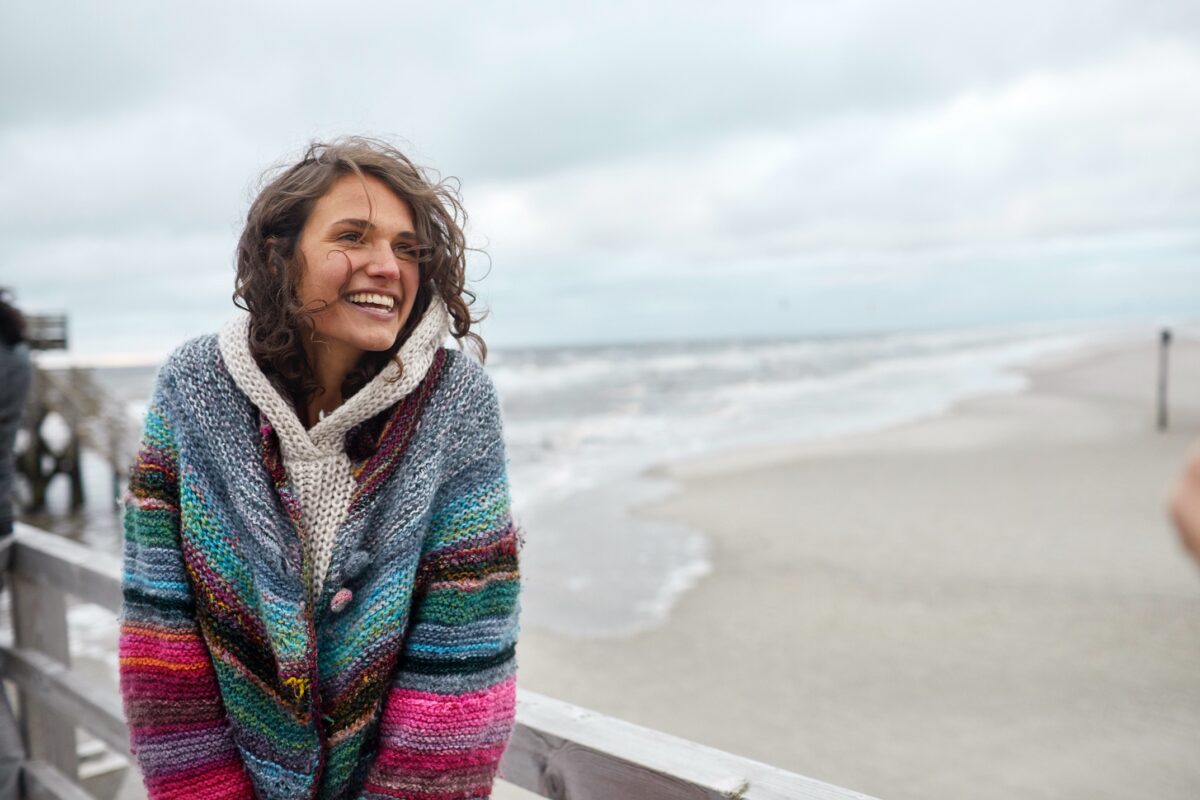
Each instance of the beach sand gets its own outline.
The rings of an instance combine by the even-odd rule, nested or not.
[[[1156,341],[1115,346],[1032,368],[1028,392],[966,401],[944,417],[838,441],[735,453],[662,468],[679,490],[638,513],[695,527],[708,537],[713,570],[684,595],[661,627],[625,638],[578,639],[525,627],[519,647],[520,683],[524,688],[886,799],[1200,798],[1200,569],[1186,559],[1164,515],[1164,498],[1191,442],[1200,436],[1200,342],[1178,341],[1172,352],[1171,431],[1154,431]]]

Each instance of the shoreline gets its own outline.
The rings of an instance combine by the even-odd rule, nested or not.
[[[971,398],[939,416],[822,442],[733,451],[660,466],[647,475],[677,484],[677,491],[636,507],[639,518],[702,530],[713,569],[681,596],[664,625],[620,639],[585,640],[528,629],[522,633],[522,686],[840,785],[888,798],[1055,796],[1121,797],[1149,789],[1161,797],[1194,797],[1200,789],[1190,732],[1200,728],[1200,581],[1171,536],[1161,505],[1167,487],[1192,439],[1200,435],[1200,342],[1182,338],[1172,350],[1172,429],[1163,435],[1153,431],[1155,343],[1106,345],[1028,365],[1025,391]]]
[[[628,466],[612,465],[602,480],[587,481],[567,495],[542,499],[517,510],[525,527],[544,538],[526,553],[526,619],[529,624],[554,634],[577,638],[621,638],[662,626],[681,597],[712,571],[707,537],[694,524],[638,513],[676,492],[679,480],[710,465],[758,465],[825,448],[842,448],[855,441],[873,442],[882,433],[942,418],[973,398],[1018,394],[1028,387],[1026,367],[1067,362],[1081,352],[1127,344],[1133,336],[1127,331],[1093,331],[1083,339],[1065,335],[1033,342],[1034,351],[1023,358],[1016,352],[1031,343],[990,345],[971,355],[979,364],[964,363],[961,356],[951,357],[947,370],[952,377],[948,384],[924,363],[913,372],[923,375],[915,384],[907,366],[899,371],[902,387],[893,409],[883,395],[863,396],[862,383],[880,383],[879,392],[888,391],[889,381],[880,382],[870,366],[850,371],[846,391],[847,414],[828,404],[838,394],[826,388],[812,408],[815,420],[825,420],[832,432],[818,439],[797,431],[795,423],[805,415],[785,412],[779,435],[790,443],[766,447],[755,442],[772,440],[759,417],[742,420],[751,426],[739,443],[711,442],[697,453],[683,450],[646,454]],[[799,395],[800,410],[812,399]],[[591,547],[593,542],[604,542],[602,550]],[[817,429],[803,422],[799,429]]]
[[[980,447],[989,441],[998,442],[1028,433],[1027,414],[1024,410],[1012,414],[1008,401],[1019,397],[1015,404],[1024,405],[1032,396],[1055,391],[1059,382],[1058,373],[1075,369],[1087,363],[1144,349],[1149,363],[1153,356],[1152,347],[1129,337],[1122,337],[1064,353],[1052,353],[1040,356],[1028,364],[1011,369],[1024,380],[1024,385],[1012,391],[991,391],[956,400],[938,412],[871,429],[776,445],[736,447],[656,464],[643,471],[643,478],[681,482],[744,469],[753,469],[803,458],[846,453],[918,447],[917,438],[938,427],[940,436],[925,440],[928,447]],[[1188,349],[1200,347],[1199,334],[1182,342]],[[1190,428],[1199,425],[1188,410],[1183,423]],[[1153,410],[1147,396],[1146,421],[1152,420]],[[1146,393],[1138,387],[1132,387],[1131,397],[1140,397]],[[968,430],[967,417],[981,424]],[[645,503],[632,511],[651,505]],[[1147,379],[1145,387],[1153,385]]]

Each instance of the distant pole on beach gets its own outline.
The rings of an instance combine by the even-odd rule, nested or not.
[[[1172,338],[1171,329],[1163,328],[1160,334],[1158,394],[1158,404],[1157,427],[1160,432],[1166,431],[1168,426],[1167,392],[1168,386],[1168,352]]]

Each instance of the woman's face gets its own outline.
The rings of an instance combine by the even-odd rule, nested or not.
[[[298,288],[300,306],[316,310],[312,317],[317,342],[322,344],[321,356],[329,355],[351,365],[366,351],[381,351],[391,347],[411,312],[419,285],[419,267],[415,256],[417,240],[409,206],[374,176],[345,175],[335,182],[326,194],[318,200],[302,230],[298,247],[304,269]]]

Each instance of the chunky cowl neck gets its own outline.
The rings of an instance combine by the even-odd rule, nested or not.
[[[281,395],[260,367],[249,350],[249,315],[241,315],[225,324],[218,337],[219,351],[236,385],[262,413],[278,437],[283,466],[300,502],[301,539],[309,552],[312,571],[307,588],[309,599],[320,596],[338,529],[347,514],[355,487],[351,459],[346,450],[347,432],[406,398],[424,379],[449,332],[449,316],[443,301],[435,298],[397,354],[403,367],[391,362],[347,401],[307,430],[290,401]]]

